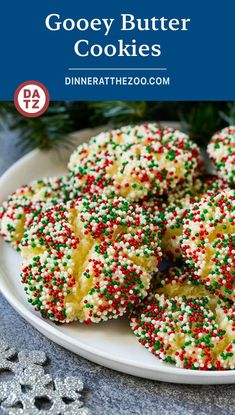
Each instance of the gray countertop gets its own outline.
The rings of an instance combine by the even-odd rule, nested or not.
[[[88,361],[66,350],[47,339],[17,314],[0,294],[0,338],[6,340],[11,347],[15,347],[19,351],[25,349],[31,350],[39,349],[45,352],[49,359],[48,372],[55,376],[65,377],[69,375],[80,376],[84,382],[85,386],[83,397],[86,406],[90,408],[94,415],[152,415],[159,414],[164,415],[169,414],[188,415],[193,414],[202,415],[217,414],[221,415],[234,414],[235,402],[235,385],[209,386],[195,386],[163,383],[134,377],[110,370]],[[16,144],[16,135],[5,133],[0,135],[0,175],[4,172],[10,165],[20,157],[22,153]]]

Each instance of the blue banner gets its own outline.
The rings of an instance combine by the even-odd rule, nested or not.
[[[50,100],[235,100],[234,69],[234,50],[235,28],[234,22],[235,4],[232,0],[217,2],[211,0],[191,2],[187,0],[123,1],[113,2],[104,0],[96,1],[88,0],[84,2],[76,0],[43,0],[37,1],[25,0],[17,1],[9,0],[1,4],[0,22],[1,54],[0,77],[0,100],[12,100],[16,89],[23,82],[30,80],[41,82],[49,90]]]

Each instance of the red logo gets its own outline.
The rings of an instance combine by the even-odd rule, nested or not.
[[[15,92],[14,97],[14,103],[19,113],[27,117],[37,117],[43,114],[47,110],[50,100],[49,94],[47,88],[41,83],[36,81],[27,81],[19,85]]]

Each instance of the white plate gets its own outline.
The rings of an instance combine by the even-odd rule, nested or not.
[[[235,383],[235,370],[227,371],[195,371],[178,368],[160,361],[149,353],[144,347],[139,344],[130,330],[128,322],[125,318],[89,326],[76,323],[68,325],[57,325],[41,318],[39,314],[34,311],[27,302],[20,282],[19,273],[20,256],[0,238],[0,289],[7,300],[25,319],[48,338],[66,348],[90,360],[110,368],[133,375],[151,379],[178,383],[201,384]],[[66,170],[66,162],[68,158],[68,153],[64,151],[62,156],[55,152],[44,153],[36,150],[24,157],[12,166],[0,179],[0,189],[1,201],[11,192],[21,185],[33,179],[40,178],[47,175],[57,175],[64,174]],[[86,131],[75,137],[78,142],[90,135],[91,131]]]

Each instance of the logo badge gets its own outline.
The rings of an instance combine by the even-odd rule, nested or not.
[[[33,118],[41,115],[47,110],[50,100],[49,93],[46,87],[41,83],[37,81],[31,81],[27,81],[19,85],[15,92],[14,97],[14,102],[15,106],[19,113],[24,116]]]

